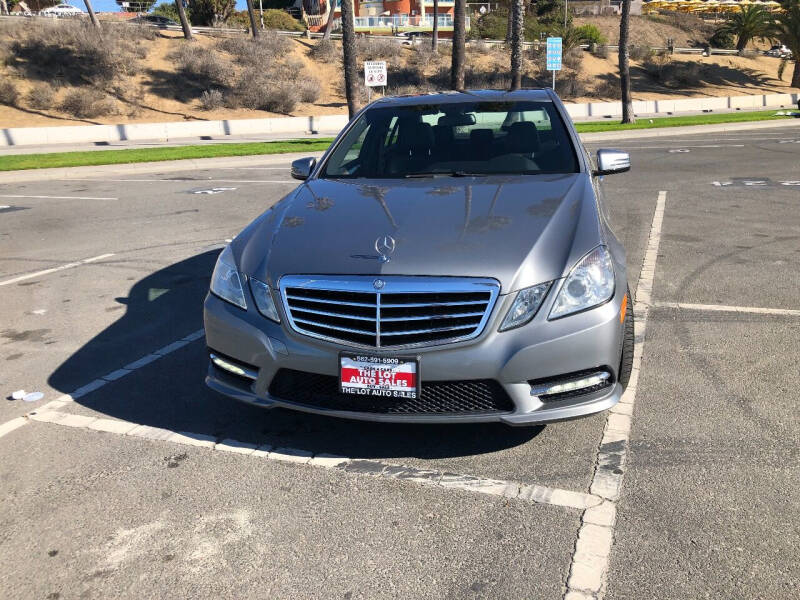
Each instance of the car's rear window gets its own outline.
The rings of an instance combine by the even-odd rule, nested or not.
[[[396,178],[420,176],[454,175],[573,173],[579,170],[575,149],[563,121],[551,102],[484,102],[403,106],[380,106],[366,110],[335,148],[320,175],[329,178]]]

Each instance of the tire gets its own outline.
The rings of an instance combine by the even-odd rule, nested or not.
[[[633,306],[630,290],[628,288],[627,293],[627,302],[623,331],[622,348],[620,364],[618,372],[618,379],[624,391],[626,389],[630,378],[633,362],[635,334],[635,328]]]

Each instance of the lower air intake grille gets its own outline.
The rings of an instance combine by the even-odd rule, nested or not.
[[[331,410],[391,414],[472,414],[510,412],[514,410],[514,405],[502,386],[494,380],[481,380],[423,383],[419,399],[376,398],[365,396],[339,393],[337,377],[284,369],[280,369],[274,378],[269,389],[269,395],[294,403],[311,407]]]

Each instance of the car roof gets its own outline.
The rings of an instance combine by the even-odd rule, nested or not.
[[[552,90],[545,88],[537,88],[535,89],[524,89],[512,91],[502,90],[472,90],[439,92],[387,97],[380,99],[373,103],[374,106],[409,106],[433,104],[450,104],[501,101],[505,102],[514,101],[529,101],[552,102]]]

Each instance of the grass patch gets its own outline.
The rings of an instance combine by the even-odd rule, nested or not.
[[[112,150],[16,155],[0,157],[0,171],[63,167],[89,166],[221,157],[325,151],[332,142],[332,138],[306,139],[272,142],[232,143],[121,150]],[[615,122],[592,122],[575,124],[579,133],[588,133],[727,123],[772,120],[788,117],[775,115],[776,110],[769,111],[708,114],[678,117],[642,118],[633,124],[622,124]]]
[[[774,120],[788,118],[784,116],[776,116],[777,108],[769,111],[725,113],[710,113],[700,115],[652,118],[639,118],[634,124],[621,124],[615,121],[601,122],[575,123],[578,133],[591,133],[613,131],[632,130],[684,126]]]
[[[18,155],[0,157],[0,171],[63,167],[89,166],[175,160],[238,156],[276,154],[298,152],[313,152],[326,150],[332,141],[331,138],[271,142],[235,143],[196,145],[173,147],[120,150],[106,150]]]

